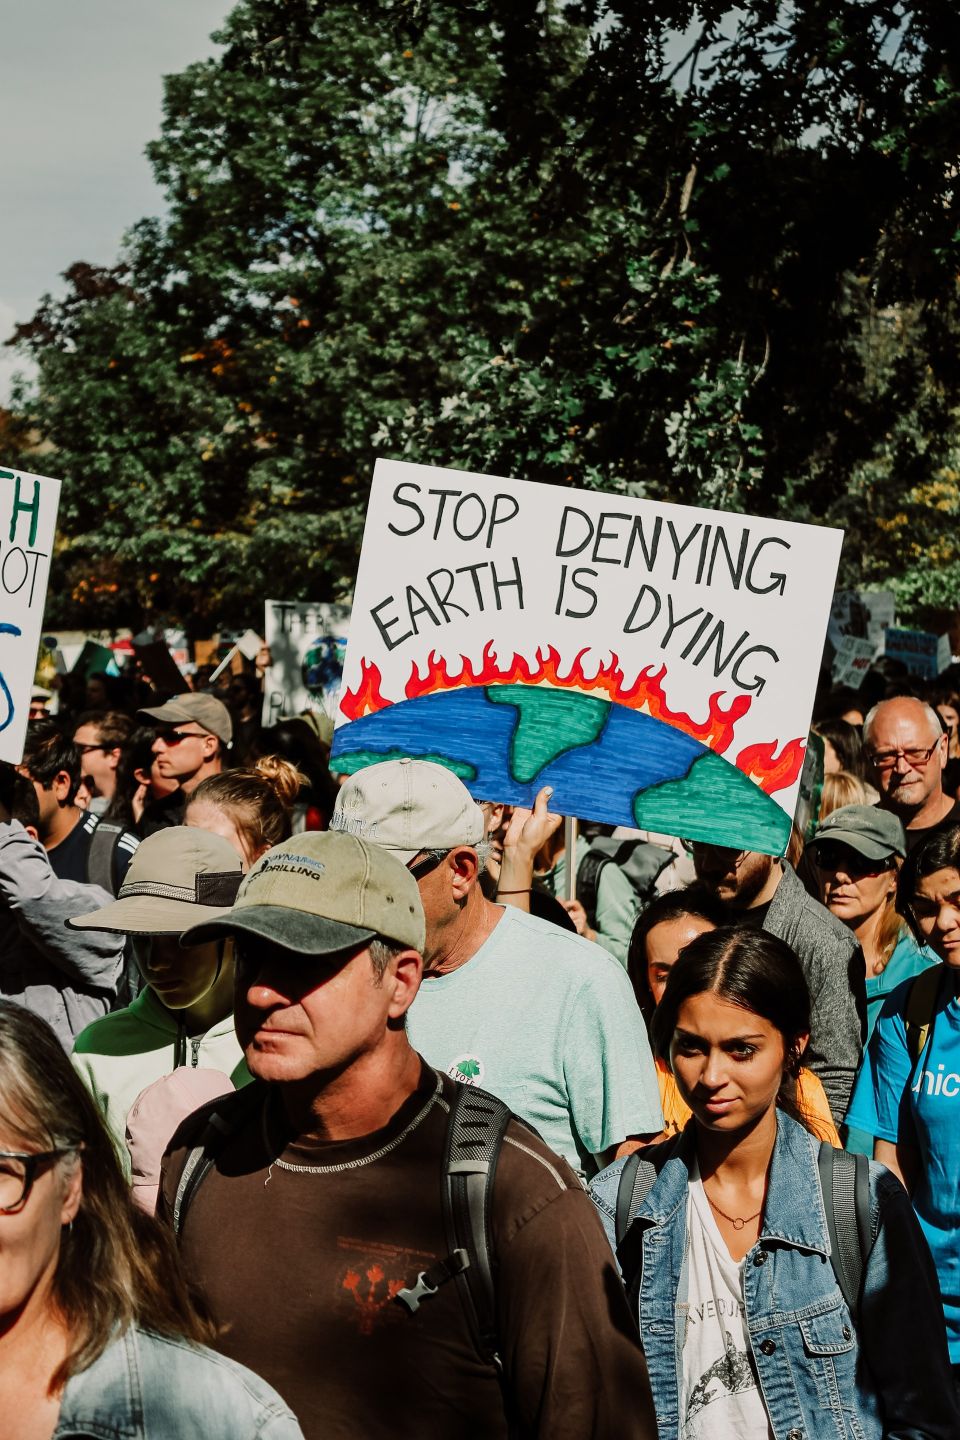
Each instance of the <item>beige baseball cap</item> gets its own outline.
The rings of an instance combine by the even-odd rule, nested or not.
[[[137,710],[137,719],[145,718],[158,724],[171,726],[186,723],[194,723],[218,737],[223,743],[229,745],[232,741],[232,719],[227,706],[211,694],[189,692],[173,697],[162,706]]]
[[[240,857],[226,839],[196,827],[176,826],[158,831],[144,839],[134,853],[116,901],[96,911],[66,920],[69,927],[146,935],[179,934],[199,922],[228,912],[236,897],[243,876]]]
[[[433,762],[405,758],[368,766],[347,780],[340,789],[329,828],[360,836],[390,851],[406,865],[422,850],[447,850],[459,845],[477,846],[486,832],[483,813],[459,778],[446,768]]]
[[[231,911],[194,927],[182,936],[181,943],[188,946],[231,935],[251,934],[307,956],[331,954],[358,947],[379,936],[423,952],[425,923],[417,882],[403,864],[381,847],[357,836],[328,832],[299,833],[268,851],[246,875]]]

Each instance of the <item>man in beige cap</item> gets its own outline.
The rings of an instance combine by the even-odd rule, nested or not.
[[[161,777],[178,782],[181,805],[164,806],[163,816],[153,817],[159,824],[148,823],[145,829],[158,828],[160,824],[181,824],[186,800],[202,781],[224,770],[224,755],[232,743],[233,733],[232,719],[228,708],[213,695],[188,692],[172,698],[162,705],[137,711],[137,718],[159,727],[152,748]]]
[[[236,1025],[255,1084],[200,1111],[181,1127],[166,1160],[159,1211],[175,1224],[187,1273],[213,1313],[223,1354],[254,1365],[293,1408],[308,1440],[339,1434],[386,1440],[400,1435],[503,1440],[510,1434],[566,1440],[615,1435],[650,1440],[656,1433],[640,1340],[591,1203],[567,1165],[497,1102],[432,1070],[409,1044],[404,1021],[421,981],[424,917],[415,879],[398,860],[376,845],[349,835],[302,833],[272,849],[247,874],[231,913],[186,932],[186,945],[232,936],[237,946]],[[475,1199],[490,1228],[483,1250],[462,1232]],[[499,1144],[489,1148],[479,1106],[495,1106]],[[450,1196],[462,1182],[473,1199],[454,1216]],[[489,1297],[488,1326],[478,1322],[477,1294]]]
[[[411,1039],[429,1061],[452,1076],[493,1092],[536,1129],[585,1179],[637,1138],[656,1135],[662,1126],[659,1091],[645,1027],[624,968],[599,946],[521,910],[487,901],[479,886],[484,815],[463,784],[451,771],[430,762],[406,759],[368,766],[342,785],[330,827],[360,835],[386,848],[407,866],[418,883],[426,917],[425,979],[409,1018]]]

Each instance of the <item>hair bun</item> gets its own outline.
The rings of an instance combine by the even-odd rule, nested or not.
[[[253,771],[271,786],[281,804],[288,809],[294,804],[302,787],[308,784],[307,778],[289,761],[279,755],[267,755],[257,760]]]

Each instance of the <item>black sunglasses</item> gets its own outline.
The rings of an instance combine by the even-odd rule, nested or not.
[[[837,841],[819,841],[813,848],[813,857],[815,865],[822,870],[842,871],[854,879],[879,875],[893,868],[893,855],[877,860],[868,858],[847,845]]]
[[[418,861],[408,863],[407,867],[414,879],[418,882],[437,868],[450,852],[447,848],[442,850],[432,850],[425,852],[424,858]]]

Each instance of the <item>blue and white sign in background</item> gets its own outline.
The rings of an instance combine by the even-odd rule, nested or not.
[[[38,654],[60,492],[61,481],[0,466],[0,761],[19,763],[23,753],[30,700]]]

